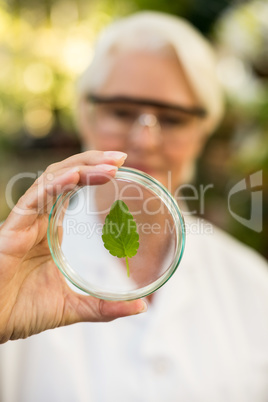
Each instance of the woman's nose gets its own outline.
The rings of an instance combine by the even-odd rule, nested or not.
[[[130,133],[130,141],[133,145],[138,146],[144,148],[152,148],[158,146],[162,142],[161,135],[161,129],[158,121],[155,115],[151,114],[143,114],[138,117],[133,126]]]

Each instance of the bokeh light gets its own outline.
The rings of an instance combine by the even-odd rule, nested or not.
[[[53,125],[54,117],[52,112],[48,105],[39,103],[30,103],[26,105],[24,112],[24,123],[28,133],[34,137],[38,138],[46,136],[50,131]]]
[[[27,89],[31,92],[36,94],[48,91],[52,87],[53,83],[53,74],[51,68],[43,63],[38,62],[36,63],[32,63],[28,65],[24,71],[24,82]]]
[[[63,57],[62,61],[64,65],[73,75],[81,73],[86,67],[90,61],[92,54],[92,48],[89,44],[87,40],[77,37],[69,37],[66,41],[63,47],[62,55]]]
[[[52,25],[56,27],[59,27],[64,29],[68,28],[69,30],[71,26],[76,24],[78,20],[78,10],[75,2],[71,1],[59,1],[52,5],[51,12],[50,16]]]

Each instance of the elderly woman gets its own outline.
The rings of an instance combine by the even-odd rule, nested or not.
[[[188,222],[190,229],[185,253],[179,272],[150,299],[127,302],[107,302],[79,294],[70,289],[56,267],[49,252],[46,236],[49,210],[57,194],[86,182],[89,175],[93,184],[100,184],[114,176],[118,167],[126,160],[125,164],[149,173],[173,191],[193,175],[195,162],[208,136],[219,124],[223,111],[222,95],[217,81],[213,53],[208,43],[186,21],[163,14],[146,12],[134,15],[118,21],[110,26],[100,37],[92,63],[78,83],[78,122],[84,147],[92,150],[74,156],[49,167],[20,200],[1,228],[0,263],[0,338],[3,343],[11,339],[25,338],[51,328],[62,327],[24,340],[9,342],[0,348],[0,398],[2,402],[83,401],[184,401],[266,402],[268,397],[267,371],[268,367],[268,276],[267,265],[259,256],[212,226],[208,234],[191,234],[192,217]],[[110,323],[66,325],[84,321],[108,321],[121,316],[130,316]],[[146,314],[135,315],[146,310],[146,303],[150,306]]]

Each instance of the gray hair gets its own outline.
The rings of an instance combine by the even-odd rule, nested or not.
[[[90,65],[80,78],[77,88],[79,99],[87,94],[100,88],[109,73],[111,66],[117,54],[127,51],[140,51],[144,50],[162,54],[172,48],[181,64],[188,80],[196,96],[200,103],[207,111],[208,115],[205,121],[205,128],[207,133],[211,133],[217,126],[221,120],[224,110],[224,105],[222,89],[217,76],[215,54],[211,45],[191,24],[181,18],[158,12],[147,12],[140,12],[118,20],[109,25],[101,34],[96,44],[94,57]]]

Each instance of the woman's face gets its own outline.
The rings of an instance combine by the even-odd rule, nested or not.
[[[91,103],[85,100],[81,101],[79,117],[79,123],[84,145],[88,148],[102,150],[116,150],[125,152],[129,155],[124,165],[139,169],[153,176],[172,191],[184,181],[195,160],[199,154],[204,141],[205,135],[201,118],[192,115],[168,106],[171,105],[180,106],[186,109],[200,107],[197,100],[186,79],[180,64],[175,56],[161,56],[149,53],[133,52],[118,56],[111,69],[110,73],[102,86],[95,94],[101,98],[102,102],[95,102]],[[110,100],[106,103],[102,98]],[[117,98],[124,97],[123,101]]]

